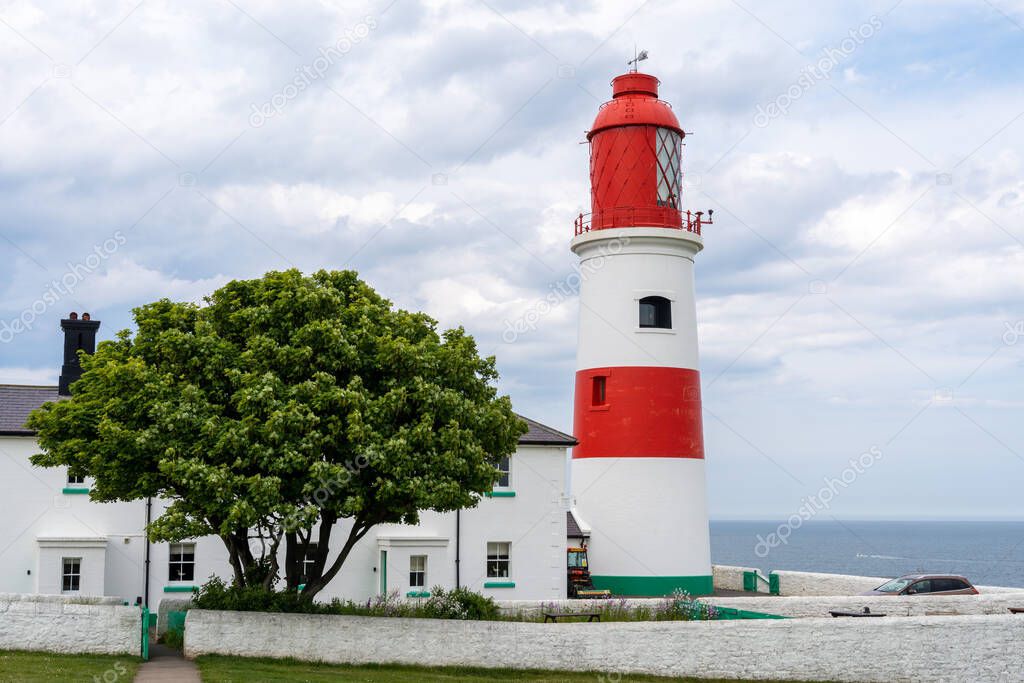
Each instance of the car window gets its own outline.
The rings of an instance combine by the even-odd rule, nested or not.
[[[876,591],[888,593],[898,593],[904,589],[910,583],[910,579],[902,578],[894,579],[876,588]]]
[[[957,581],[950,579],[943,579],[932,579],[931,584],[932,592],[940,592],[958,590],[960,587]]]
[[[922,594],[932,592],[931,581],[926,579],[913,583],[906,591],[907,594]]]

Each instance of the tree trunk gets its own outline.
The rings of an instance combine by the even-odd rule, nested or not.
[[[312,572],[316,578],[311,577],[304,588],[302,594],[302,599],[312,602],[316,595],[337,575],[353,548],[377,522],[365,522],[358,517],[354,519],[352,528],[340,553],[327,570],[323,571],[326,561],[331,533],[337,518],[326,514],[321,519],[321,523],[317,553],[317,561]]]

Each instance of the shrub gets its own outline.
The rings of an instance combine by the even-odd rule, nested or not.
[[[449,590],[439,587],[433,588],[431,597],[421,602],[411,602],[400,597],[398,592],[375,596],[364,603],[335,599],[328,603],[319,603],[301,599],[301,594],[293,591],[279,591],[229,584],[217,577],[211,577],[194,596],[192,605],[194,609],[371,616],[449,619],[493,620],[500,619],[500,610],[492,599],[464,588]]]
[[[428,618],[474,620],[496,620],[500,618],[500,611],[493,599],[461,587],[448,591],[439,586],[432,588],[431,595],[419,608],[422,616]]]

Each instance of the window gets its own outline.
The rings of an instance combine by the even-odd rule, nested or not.
[[[918,581],[914,583],[906,589],[906,594],[923,594],[932,592],[931,581],[926,579],[927,580]]]
[[[658,296],[650,296],[640,299],[639,304],[639,326],[642,328],[653,328],[672,329],[671,314],[671,303],[667,298]]]
[[[193,581],[195,570],[195,544],[170,544],[169,569],[169,581]]]
[[[414,555],[410,557],[409,587],[425,587],[426,583],[426,570],[427,556],[423,555]]]
[[[81,570],[81,558],[62,558],[62,592],[77,592],[80,590]]]
[[[312,575],[317,555],[318,543],[308,543],[302,560],[301,575],[301,583],[307,583],[310,577]]]
[[[69,469],[67,477],[67,484],[70,486],[81,486],[85,484],[85,476],[78,474],[73,474]]]
[[[605,405],[606,401],[606,392],[607,378],[604,376],[594,376],[592,382],[592,405],[597,406]]]
[[[657,200],[658,206],[664,206],[678,209],[680,205],[680,195],[681,177],[680,173],[681,139],[677,132],[664,128],[657,128],[656,135],[658,196]]]
[[[510,456],[503,456],[500,461],[497,468],[500,476],[494,488],[508,488],[510,485]]]
[[[508,578],[510,575],[510,543],[506,542],[488,542],[487,547],[487,578]]]

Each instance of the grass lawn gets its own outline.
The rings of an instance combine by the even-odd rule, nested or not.
[[[612,672],[587,672],[573,673],[529,670],[485,669],[458,667],[445,667],[441,668],[392,665],[334,665],[309,663],[292,660],[238,658],[219,656],[204,656],[197,659],[204,683],[249,683],[253,681],[264,683],[322,683],[340,681],[356,681],[368,683],[471,683],[489,681],[528,681],[534,683],[612,682],[617,683],[645,682],[656,683],[717,683],[709,679],[672,678],[632,675],[619,675]]]
[[[139,664],[139,658],[127,656],[87,655],[67,655],[35,652],[13,651],[0,651],[0,683],[42,683],[74,681],[92,682],[96,676],[103,681],[106,673],[106,680],[131,681]]]

